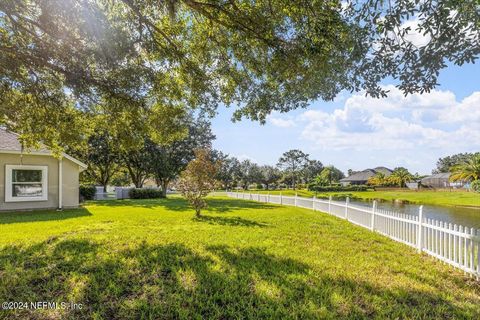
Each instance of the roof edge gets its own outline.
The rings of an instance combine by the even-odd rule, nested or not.
[[[13,154],[37,155],[49,156],[53,156],[54,155],[50,152],[39,152],[37,151],[25,152],[14,150],[8,150],[2,149],[4,150],[0,150],[0,153]],[[65,153],[60,154],[65,158],[75,163],[84,169],[87,169],[88,167],[86,164],[75,158]]]

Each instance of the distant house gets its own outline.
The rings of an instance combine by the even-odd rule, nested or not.
[[[450,178],[450,173],[438,173],[426,177],[420,180],[421,185],[425,187],[434,188],[460,188],[464,186],[466,182],[460,181],[456,182],[452,182],[448,179]]]
[[[350,185],[362,185],[366,184],[369,179],[370,178],[374,176],[378,173],[383,173],[386,177],[390,176],[393,171],[393,170],[390,169],[385,167],[375,167],[377,168],[363,170],[363,171],[356,172],[349,176],[340,180],[340,184],[343,186]]]
[[[86,169],[86,165],[78,160],[66,154],[62,154],[60,158],[55,158],[47,147],[43,146],[30,152],[24,152],[17,134],[8,131],[0,126],[0,211],[62,208],[68,208],[79,207],[79,173]]]

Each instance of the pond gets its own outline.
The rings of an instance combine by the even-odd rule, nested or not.
[[[423,208],[424,218],[434,219],[445,222],[480,229],[480,207],[475,208],[467,207],[454,207],[430,205],[424,205]],[[420,204],[405,203],[401,203],[390,201],[378,201],[377,207],[381,209],[414,215],[418,215]],[[361,206],[372,207],[373,201],[362,200],[358,199],[351,199],[349,203]]]

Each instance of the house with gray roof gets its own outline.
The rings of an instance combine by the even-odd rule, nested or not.
[[[25,151],[18,135],[0,126],[0,211],[29,210],[34,209],[73,208],[79,206],[79,173],[87,168],[84,163],[64,153],[55,158],[53,154],[46,146],[42,145],[37,149]]]
[[[374,176],[378,173],[381,173],[385,175],[385,176],[389,176],[394,171],[390,169],[385,167],[375,167],[377,168],[370,169],[366,169],[362,171],[356,172],[349,176],[340,180],[340,184],[343,186],[352,185],[365,185],[370,178]]]
[[[433,189],[444,188],[459,188],[463,187],[468,184],[464,181],[460,181],[452,182],[450,180],[450,173],[448,172],[446,173],[439,173],[433,174],[422,179],[420,181],[421,186],[429,188],[435,188]]]

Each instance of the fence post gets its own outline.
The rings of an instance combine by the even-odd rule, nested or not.
[[[423,225],[422,227],[423,221],[423,206],[422,204],[419,208],[419,212],[418,217],[419,219],[418,223],[417,240],[417,248],[419,252],[422,252],[423,246],[422,240],[423,236]]]
[[[297,192],[295,193],[294,206],[297,207]]]
[[[268,191],[267,194],[267,201],[265,202],[269,203],[270,201],[270,196]]]
[[[331,214],[331,205],[332,197],[330,194],[328,204],[328,213]]]
[[[315,211],[316,210],[315,205],[316,197],[314,196],[313,195],[312,206],[313,211]]]
[[[282,205],[283,204],[282,193],[280,190],[280,205]]]
[[[345,207],[345,219],[348,220],[348,206],[350,199],[347,195]]]
[[[375,229],[375,215],[377,207],[377,201],[375,200],[374,199],[373,204],[371,220],[371,230],[374,231]]]

